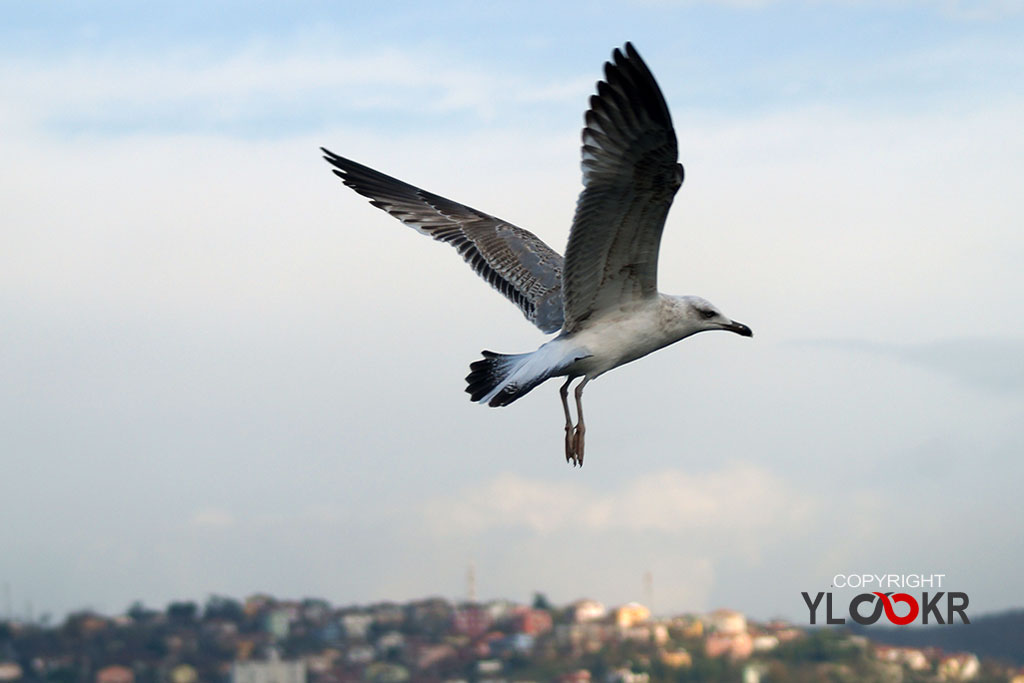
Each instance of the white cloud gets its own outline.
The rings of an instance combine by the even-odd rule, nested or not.
[[[199,528],[212,529],[218,530],[232,528],[235,524],[235,517],[230,512],[218,508],[208,507],[196,511],[192,516],[190,520],[191,525]]]
[[[292,116],[299,120],[327,116],[339,119],[347,112],[386,111],[417,111],[423,113],[466,112],[489,120],[505,106],[583,100],[596,79],[592,76],[553,80],[535,73],[528,80],[511,73],[497,73],[447,57],[386,48],[353,56],[338,53],[333,49],[271,49],[261,45],[218,57],[190,51],[153,56],[76,55],[47,59],[9,59],[0,79],[0,93],[4,93],[7,116],[26,122],[59,121],[136,129],[151,120],[160,127],[200,127],[218,123],[231,123],[261,116]]]
[[[340,186],[317,156],[318,143],[533,230],[561,250],[578,186],[574,122],[567,122],[565,137],[537,136],[516,127],[494,135],[451,133],[426,139],[406,133],[387,137],[338,128],[320,135],[261,142],[198,136],[142,135],[57,141],[39,134],[4,137],[0,149],[11,168],[0,191],[7,217],[0,283],[21,302],[44,302],[60,310],[100,305],[109,310],[226,310],[247,316],[274,308],[343,306],[347,315],[376,315],[404,305],[414,288],[426,303],[457,294],[462,305],[502,306],[445,248],[420,239]],[[662,285],[666,291],[701,293],[759,331],[767,324],[788,335],[870,338],[876,328],[892,339],[918,343],[975,329],[991,334],[1020,334],[1019,320],[1006,314],[1020,295],[1019,260],[1024,251],[1014,226],[1020,216],[1011,182],[1021,171],[1020,105],[992,105],[965,112],[946,111],[925,115],[864,115],[824,107],[727,121],[690,113],[676,115],[687,179],[670,216],[664,239]],[[368,301],[338,293],[370,289],[374,306],[358,312]],[[512,308],[506,308],[502,320],[519,323]]]
[[[889,10],[895,6],[916,6],[939,11],[951,17],[972,20],[991,20],[1024,12],[1024,0],[816,0],[812,3],[807,0],[638,0],[639,4],[662,5],[718,5],[746,9],[765,9],[775,5],[805,5],[809,4],[880,8]]]
[[[749,541],[767,537],[772,529],[789,528],[810,522],[815,504],[813,499],[794,490],[783,480],[760,467],[747,463],[730,465],[708,473],[692,474],[677,470],[670,470],[639,476],[612,492],[595,491],[580,485],[529,479],[515,474],[506,474],[462,492],[456,496],[436,499],[427,504],[424,515],[428,528],[435,534],[478,534],[505,529],[523,528],[538,534],[571,531],[597,532],[618,530],[641,532],[737,536]]]
[[[702,610],[722,605],[723,578],[738,572],[757,572],[767,566],[776,566],[778,549],[794,541],[820,535],[825,504],[815,494],[803,491],[762,466],[742,462],[727,464],[708,472],[690,473],[676,468],[641,474],[607,488],[572,482],[587,472],[556,481],[507,473],[446,496],[430,499],[422,508],[425,540],[442,555],[479,559],[478,574],[483,591],[508,586],[542,586],[557,602],[594,595],[613,603],[652,599],[656,611]],[[641,579],[647,571],[655,577],[654,596],[645,594]]]
[[[687,179],[664,236],[662,285],[667,291],[704,293],[757,331],[754,341],[701,336],[613,374],[588,391],[591,449],[585,471],[568,471],[560,460],[561,412],[549,386],[504,412],[469,405],[460,389],[466,363],[485,345],[522,351],[539,336],[444,247],[424,240],[341,187],[316,154],[318,143],[531,229],[561,249],[578,189],[578,112],[544,132],[504,117],[485,132],[451,129],[430,135],[389,126],[368,133],[343,117],[325,133],[260,141],[209,135],[54,135],[45,118],[67,109],[84,116],[124,105],[148,111],[183,102],[229,120],[254,101],[337,97],[348,109],[408,107],[411,86],[432,90],[417,106],[481,116],[518,102],[584,99],[597,72],[563,82],[511,78],[444,58],[412,59],[395,50],[360,59],[304,53],[279,59],[257,50],[226,59],[27,63],[1,73],[4,171],[0,300],[10,334],[3,336],[4,404],[20,474],[1,498],[9,510],[23,509],[58,470],[72,486],[49,523],[77,531],[92,472],[114,471],[126,490],[179,479],[200,506],[183,522],[131,519],[99,509],[87,517],[90,529],[118,535],[120,547],[142,547],[164,522],[179,533],[164,540],[164,560],[141,557],[113,582],[106,571],[62,605],[103,590],[117,609],[139,595],[202,595],[216,575],[217,591],[306,590],[340,600],[456,593],[468,556],[479,561],[482,594],[522,596],[536,587],[563,601],[587,594],[612,602],[640,597],[642,572],[653,569],[661,604],[683,609],[749,591],[738,607],[785,611],[808,581],[784,595],[771,583],[820,561],[818,576],[853,564],[888,535],[898,540],[920,531],[903,513],[935,503],[921,496],[897,506],[883,484],[907,451],[931,439],[968,444],[948,457],[954,467],[903,463],[905,471],[934,470],[935,490],[963,492],[944,502],[960,534],[983,486],[961,487],[969,458],[1012,430],[1018,407],[948,390],[952,383],[884,358],[780,347],[779,339],[832,336],[918,343],[974,331],[1021,336],[1020,303],[1021,215],[1016,189],[1024,156],[1019,98],[955,100],[921,113],[881,104],[743,112],[728,119],[686,107],[661,71],[679,132]],[[21,576],[36,577],[33,565],[55,568],[32,588],[37,597],[71,583],[55,543],[23,562]],[[5,547],[30,548],[51,534],[5,528]],[[174,486],[137,500],[137,509],[172,510]],[[1011,456],[997,452],[990,470],[1006,475]],[[933,550],[917,548],[913,559],[937,566]],[[768,568],[760,586],[747,570],[761,562]],[[991,539],[1014,532],[993,522]],[[985,537],[974,557],[998,546]],[[740,454],[751,461],[710,467]],[[495,462],[516,472],[494,477]],[[424,490],[456,492],[423,500]],[[102,565],[105,551],[86,549]]]
[[[953,17],[971,20],[991,20],[1014,15],[1024,12],[1024,0],[918,0],[918,4],[935,7]]]

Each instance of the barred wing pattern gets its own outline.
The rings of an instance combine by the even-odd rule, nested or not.
[[[563,258],[532,233],[487,214],[415,187],[321,148],[327,161],[336,167],[333,171],[349,187],[371,200],[371,204],[424,234],[453,246],[479,275],[520,308],[527,319],[546,333],[557,332],[563,325],[562,279]]]
[[[667,105],[655,79],[633,46],[627,42],[624,54],[616,48],[612,62],[605,64],[605,79],[597,84],[597,94],[592,96],[582,135],[582,164],[584,189],[580,195],[566,251],[563,280],[565,333],[571,333],[595,313],[657,294],[657,264],[661,235],[671,202],[683,179],[683,168],[678,162],[677,142]]]

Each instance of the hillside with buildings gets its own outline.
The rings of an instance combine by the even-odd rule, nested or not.
[[[440,598],[339,608],[319,599],[281,600],[258,594],[241,601],[213,596],[203,605],[180,601],[157,611],[136,603],[125,614],[106,616],[87,611],[69,615],[59,626],[15,620],[0,622],[0,681],[85,681],[99,683],[195,683],[199,682],[266,683],[529,681],[652,683],[663,681],[741,681],[748,683],[776,681],[1010,681],[1024,683],[1024,671],[997,661],[980,660],[974,654],[929,648],[880,645],[861,635],[831,630],[809,630],[782,622],[754,623],[737,611],[727,610],[659,618],[637,602],[610,608],[594,600],[583,600],[554,608],[539,594],[530,606],[507,601],[455,604]]]
[[[955,623],[943,628],[909,628],[889,627],[871,628],[859,627],[860,632],[878,642],[907,647],[931,646],[946,649],[965,649],[1024,666],[1024,610],[1018,609],[973,618],[970,624]]]

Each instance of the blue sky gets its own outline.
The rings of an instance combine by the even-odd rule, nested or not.
[[[641,597],[643,573],[654,574],[656,612],[734,607],[761,617],[805,618],[800,591],[823,591],[836,573],[942,573],[983,612],[1024,604],[1017,570],[1024,559],[1020,509],[1024,339],[1020,178],[1024,169],[1024,8],[1020,2],[737,2],[372,5],[249,3],[5,3],[0,6],[0,203],[6,208],[0,257],[0,448],[0,518],[0,579],[11,584],[16,609],[59,614],[85,605],[116,612],[131,603],[268,591],[285,596],[320,595],[341,603],[463,593],[465,568],[475,562],[481,596],[526,599],[539,588],[561,603],[587,595],[613,603]],[[466,402],[461,379],[481,348],[528,351],[543,339],[442,246],[426,241],[340,186],[317,155],[320,145],[526,227],[561,250],[579,187],[578,128],[603,62],[625,39],[634,41],[666,92],[688,174],[664,234],[660,283],[667,292],[703,294],[758,333],[752,341],[701,335],[606,376],[588,388],[588,462],[575,472],[561,462],[561,411],[552,386],[502,411]]]
[[[623,8],[618,3],[548,3],[526,4],[454,3],[435,6],[388,4],[349,10],[335,3],[306,3],[287,7],[272,3],[226,3],[155,7],[130,4],[11,4],[2,30],[5,58],[22,63],[121,69],[118,73],[162,65],[200,74],[246,58],[264,64],[298,58],[326,61],[393,55],[395,51],[422,56],[424,66],[468,69],[507,78],[529,74],[532,83],[559,84],[577,81],[597,56],[630,36],[647,44],[650,58],[667,61],[686,104],[726,115],[753,109],[786,107],[797,103],[840,102],[848,106],[872,107],[880,103],[912,109],[937,105],[950,97],[1000,97],[1001,88],[1020,73],[1021,12],[1014,3],[642,2]],[[332,83],[305,82],[279,92],[267,81],[249,88],[238,82],[219,96],[241,107],[230,116],[193,106],[181,93],[164,94],[157,80],[143,99],[138,92],[127,108],[117,96],[102,111],[61,110],[54,122],[74,131],[118,132],[126,129],[211,130],[227,135],[276,136],[328,127],[341,110],[357,109],[348,97],[353,91]],[[427,130],[489,124],[457,106],[438,111],[431,104],[424,89],[404,87],[402,101],[381,111],[363,111],[365,120]],[[512,110],[511,115],[535,116],[540,112]],[[427,105],[427,117],[413,105]],[[363,86],[373,87],[368,72]]]

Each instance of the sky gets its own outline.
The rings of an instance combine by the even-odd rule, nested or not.
[[[826,591],[837,573],[944,574],[946,589],[967,592],[972,616],[1024,605],[1024,504],[1020,494],[1024,473],[1024,209],[1019,199],[1024,166],[1024,2],[1007,1],[651,1],[542,3],[0,3],[0,579],[6,588],[0,614],[60,617],[82,607],[116,614],[129,606],[264,591],[283,597],[319,596],[343,604],[434,596],[463,600],[472,563],[479,597],[527,601],[539,590],[557,604],[588,596],[607,603],[647,600],[659,615],[731,607],[756,617],[808,621],[800,591]],[[658,78],[672,113],[686,177],[664,230],[658,286],[668,293],[704,295],[756,336],[700,334],[602,377],[587,387],[587,466],[575,470],[564,463],[562,413],[554,381],[503,410],[469,403],[462,380],[481,349],[528,352],[546,339],[446,247],[425,239],[342,186],[319,156],[319,145],[525,228],[563,250],[580,184],[579,139],[583,111],[612,49],[630,40]]]

